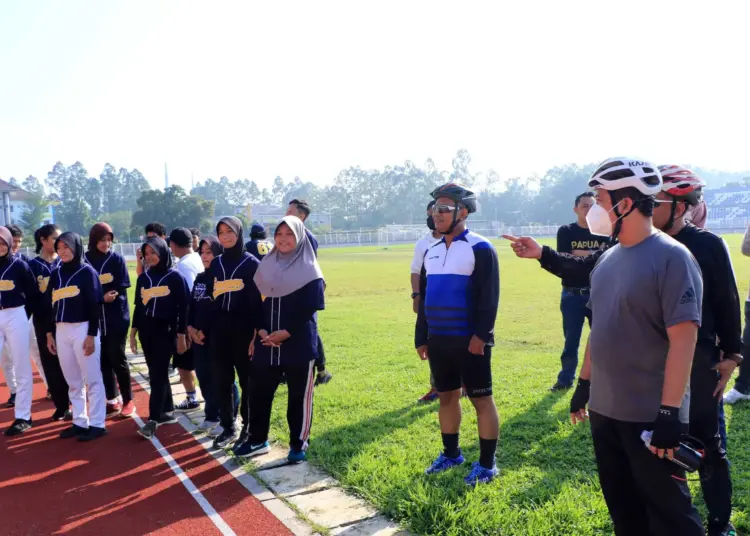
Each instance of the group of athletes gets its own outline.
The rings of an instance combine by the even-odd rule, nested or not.
[[[550,391],[572,389],[578,364],[578,346],[586,318],[592,328],[569,410],[573,424],[589,420],[600,483],[617,535],[736,535],[731,516],[732,485],[727,454],[723,404],[750,399],[750,368],[743,366],[734,388],[721,399],[726,385],[750,345],[749,300],[743,344],[739,295],[726,242],[703,227],[707,212],[701,196],[705,183],[692,170],[676,165],[659,166],[629,158],[611,158],[598,166],[588,182],[588,190],[575,198],[576,222],[559,228],[557,251],[530,238],[505,235],[517,257],[539,260],[542,268],[562,279],[561,307],[565,340],[560,372]],[[430,233],[416,245],[411,271],[414,309],[417,314],[415,345],[420,358],[429,360],[432,388],[419,402],[440,399],[439,417],[444,449],[426,473],[437,473],[462,465],[465,461],[458,444],[462,385],[476,409],[479,423],[480,459],[465,478],[470,485],[492,481],[496,475],[497,413],[493,402],[490,358],[499,293],[498,259],[490,242],[466,229],[466,219],[476,208],[476,195],[466,188],[451,183],[434,191],[427,211]],[[698,473],[708,514],[706,529],[692,501],[684,468],[673,461],[681,448],[694,447],[701,455]],[[743,251],[750,255],[750,228],[743,243]]]
[[[288,384],[289,462],[305,461],[312,421],[314,387],[331,381],[317,327],[317,312],[324,309],[324,277],[317,260],[317,241],[303,223],[311,212],[308,203],[294,199],[274,232],[274,244],[268,242],[263,225],[252,225],[250,241],[244,243],[242,221],[235,217],[220,218],[214,236],[201,237],[198,229],[176,228],[166,237],[166,228],[157,221],[146,226],[146,238],[137,255],[137,278],[132,317],[126,293],[131,284],[125,259],[113,250],[114,232],[105,221],[91,227],[86,249],[80,236],[50,223],[35,231],[36,255],[32,260],[19,252],[23,236],[19,228],[0,227],[0,353],[3,357],[3,374],[12,394],[6,404],[14,407],[15,419],[4,435],[17,436],[33,427],[31,411],[34,360],[48,387],[48,396],[56,406],[52,421],[71,421],[59,437],[86,442],[105,436],[107,416],[131,417],[136,413],[125,346],[129,336],[130,349],[137,354],[139,342],[148,367],[150,390],[148,417],[137,433],[146,438],[154,437],[159,426],[177,423],[175,411],[190,412],[200,407],[195,384],[199,385],[205,406],[205,418],[198,428],[214,438],[215,448],[229,448],[241,458],[269,452],[268,435],[273,398],[280,382]],[[186,400],[175,407],[169,377],[172,363],[186,389]],[[241,394],[235,382],[235,372],[241,383]]]

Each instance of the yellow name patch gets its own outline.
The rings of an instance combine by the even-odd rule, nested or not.
[[[103,285],[107,284],[112,283],[114,279],[112,274],[110,273],[106,273],[104,274],[100,274],[99,277],[100,283]]]
[[[53,290],[52,297],[52,303],[54,304],[60,300],[77,296],[80,294],[80,288],[74,285],[61,288],[57,290]]]
[[[215,278],[214,283],[214,290],[213,295],[214,299],[223,294],[231,292],[239,291],[245,288],[244,281],[241,279],[234,279],[222,281],[217,281]]]
[[[0,291],[10,291],[15,289],[15,285],[14,281],[10,280],[0,280]]]
[[[48,287],[50,277],[44,277],[40,275],[37,278],[38,285],[41,293],[45,293]]]
[[[158,286],[147,289],[141,288],[141,296],[143,305],[147,305],[148,302],[153,298],[164,297],[170,295],[170,290],[168,286]]]

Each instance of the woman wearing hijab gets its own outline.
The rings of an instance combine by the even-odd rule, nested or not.
[[[157,236],[149,239],[142,247],[142,255],[150,268],[138,277],[136,288],[133,324],[130,333],[130,345],[133,353],[137,353],[137,336],[139,337],[148,368],[151,391],[149,402],[149,421],[137,432],[148,440],[153,437],[158,426],[177,423],[174,413],[174,407],[169,379],[169,364],[175,349],[179,355],[187,350],[186,336],[187,310],[189,295],[187,283],[184,277],[172,267],[172,259],[166,242]]]
[[[287,459],[295,464],[305,460],[311,428],[315,377],[315,362],[318,351],[318,337],[315,313],[324,309],[324,280],[312,245],[301,220],[295,216],[285,216],[275,230],[275,247],[262,261],[255,276],[255,282],[264,299],[262,324],[258,326],[252,363],[251,382],[251,426],[250,439],[235,452],[240,457],[251,457],[269,451],[268,436],[273,399],[282,375],[285,375],[288,388],[288,402],[287,419],[290,431],[290,450]]]
[[[193,287],[191,300],[188,312],[188,336],[193,344],[192,348],[196,372],[205,404],[205,414],[204,421],[198,426],[199,430],[205,432],[211,437],[218,437],[223,431],[220,422],[218,398],[215,389],[213,373],[208,351],[209,345],[209,326],[213,302],[209,290],[212,286],[211,276],[208,270],[213,259],[217,257],[223,253],[223,248],[216,237],[208,236],[200,240],[198,249],[205,271],[197,275]],[[234,405],[234,415],[236,419],[239,405],[239,390],[235,381],[232,386]]]
[[[107,415],[120,413],[123,417],[130,417],[136,412],[132,399],[131,378],[125,351],[126,340],[130,321],[130,316],[126,290],[131,286],[129,275],[124,258],[112,250],[114,234],[109,224],[100,221],[91,228],[89,236],[88,250],[85,255],[86,260],[95,270],[102,286],[104,302],[101,307],[101,368],[107,400]],[[116,390],[119,385],[119,396]]]
[[[0,227],[0,354],[6,343],[10,345],[10,354],[13,364],[17,386],[15,404],[15,420],[5,432],[5,436],[13,436],[25,432],[32,426],[31,411],[33,380],[33,373],[29,356],[30,346],[30,326],[26,309],[33,312],[37,308],[39,301],[39,291],[28,264],[19,257],[12,254],[13,236],[6,227]]]
[[[47,344],[48,319],[45,314],[35,312],[33,316],[33,324],[38,352],[48,383],[50,395],[56,409],[52,417],[53,421],[72,420],[72,414],[69,409],[70,403],[68,393],[70,388],[65,380],[58,357],[50,353]],[[38,285],[41,296],[46,292],[52,273],[61,266],[61,262],[54,245],[61,234],[60,228],[54,224],[48,224],[37,229],[34,235],[37,256],[30,261],[29,266]],[[32,347],[32,357],[34,352]]]
[[[244,250],[242,222],[236,217],[223,217],[217,224],[217,236],[225,251],[213,260],[209,269],[209,278],[212,283],[210,294],[214,301],[214,311],[210,327],[211,333],[210,358],[214,367],[214,381],[220,409],[220,418],[223,431],[214,441],[214,447],[223,449],[233,443],[238,447],[247,439],[249,422],[249,381],[251,348],[255,327],[262,316],[262,306],[261,297],[253,281],[259,262]],[[238,438],[235,422],[233,388],[236,370],[242,389],[240,411],[243,421],[242,432]]]
[[[56,240],[55,247],[62,264],[53,272],[45,293],[46,311],[48,315],[47,344],[50,353],[57,355],[66,381],[69,387],[69,396],[73,409],[73,425],[60,433],[61,438],[78,437],[78,441],[90,441],[105,435],[106,400],[100,366],[100,353],[99,326],[103,292],[95,269],[83,262],[83,245],[80,235],[66,231]]]

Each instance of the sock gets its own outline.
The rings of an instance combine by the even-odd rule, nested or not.
[[[112,399],[107,401],[108,404],[113,405],[117,403],[118,402],[117,398]]]
[[[196,402],[196,391],[191,391],[193,392],[186,392],[186,396],[188,401],[191,402]]]
[[[451,458],[455,458],[460,455],[459,442],[459,434],[448,434],[442,433],[442,439],[444,447],[444,455]]]
[[[479,462],[481,466],[487,469],[492,469],[495,465],[495,458],[497,443],[497,439],[484,439],[480,438],[480,460]]]

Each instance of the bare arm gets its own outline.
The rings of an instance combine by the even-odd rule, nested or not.
[[[698,326],[692,322],[684,322],[667,328],[667,333],[669,340],[669,349],[666,362],[661,404],[665,406],[680,407],[690,378],[692,364],[697,338]]]
[[[420,281],[420,274],[418,273],[411,273],[410,275],[411,287],[413,293],[419,293]]]
[[[591,364],[590,341],[590,334],[586,344],[584,358],[579,374],[579,378],[585,380],[590,380],[591,374]]]

